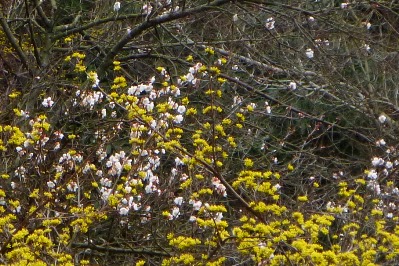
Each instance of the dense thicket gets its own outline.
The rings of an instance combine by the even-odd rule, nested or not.
[[[390,265],[398,263],[399,246],[397,169],[398,97],[397,49],[398,45],[398,5],[391,1],[269,1],[255,0],[173,1],[89,1],[26,0],[1,2],[0,26],[0,153],[0,262],[9,265],[126,265],[294,265]]]

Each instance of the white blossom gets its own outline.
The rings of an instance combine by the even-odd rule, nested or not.
[[[387,117],[383,114],[381,114],[378,119],[380,123],[385,123],[387,121]]]
[[[314,57],[314,51],[310,48],[308,48],[305,53],[308,58],[310,59]]]
[[[372,160],[372,164],[374,167],[379,166],[384,164],[384,160],[383,159],[378,157],[374,157]]]
[[[114,4],[114,11],[117,12],[119,11],[121,7],[121,3],[118,1],[117,0]]]
[[[180,210],[179,207],[173,207],[172,212],[172,214],[173,218],[177,218],[180,214]]]
[[[183,197],[177,197],[174,199],[174,203],[179,206],[181,206],[181,205],[183,202]]]
[[[271,17],[266,20],[266,24],[265,25],[268,30],[273,30],[275,27],[275,21],[273,17]]]
[[[47,184],[48,188],[52,189],[55,188],[56,185],[55,182],[51,181],[48,181]]]
[[[296,90],[297,89],[297,85],[296,82],[291,81],[288,86],[288,88],[292,90]]]
[[[181,114],[184,114],[186,111],[186,107],[182,105],[181,105],[177,108],[177,112]]]
[[[386,143],[384,139],[381,139],[376,141],[376,146],[378,147],[387,145],[386,144]]]
[[[377,178],[378,176],[376,171],[373,169],[369,171],[367,175],[368,178],[372,180],[378,179]]]
[[[49,98],[45,98],[42,103],[43,106],[47,108],[52,107],[54,103],[54,101],[52,101],[51,97],[47,97]]]
[[[196,211],[200,210],[201,206],[202,206],[202,202],[198,200],[190,200],[190,204],[192,204],[194,210]]]
[[[125,207],[123,207],[119,209],[119,211],[120,215],[124,216],[128,214],[129,210],[129,208]]]
[[[370,45],[366,44],[364,44],[364,49],[368,52],[372,51],[371,50],[371,49]]]

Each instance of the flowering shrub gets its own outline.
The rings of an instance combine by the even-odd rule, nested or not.
[[[78,12],[74,4],[40,3],[35,8],[35,23],[29,26],[30,35],[23,35],[18,43],[12,18],[22,16],[23,3],[14,3],[15,8],[5,7],[9,18],[1,17],[0,42],[8,41],[4,56],[7,69],[3,74],[7,89],[3,92],[0,126],[0,262],[6,265],[81,265],[125,263],[131,265],[389,265],[398,263],[398,189],[396,179],[399,165],[396,145],[395,90],[388,88],[396,76],[393,68],[380,58],[392,56],[386,47],[395,42],[387,38],[381,43],[375,40],[372,30],[379,26],[384,36],[395,31],[381,27],[372,15],[379,11],[385,22],[393,23],[387,5],[347,2],[332,6],[328,3],[306,3],[298,7],[249,1],[239,3],[217,0],[202,4],[192,0],[180,7],[171,1],[159,1],[155,4],[114,2],[109,6],[81,6]],[[20,71],[8,58],[18,58],[28,72]],[[349,38],[344,26],[359,31],[357,38]],[[68,11],[77,12],[60,23],[57,18]],[[203,16],[205,11],[218,17],[214,21]],[[384,84],[382,92],[374,90],[382,79]],[[198,22],[203,23],[203,33],[198,34]]]

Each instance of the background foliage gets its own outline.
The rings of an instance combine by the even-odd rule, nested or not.
[[[399,246],[397,169],[398,95],[397,76],[398,5],[393,1],[224,1],[123,1],[119,10],[113,1],[89,1],[25,0],[1,2],[0,101],[0,262],[6,265],[233,265],[390,265],[398,263]]]

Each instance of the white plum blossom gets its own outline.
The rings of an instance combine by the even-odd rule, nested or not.
[[[181,205],[183,202],[183,197],[177,197],[174,199],[174,203],[179,206],[181,206]]]
[[[151,13],[152,9],[152,6],[150,4],[146,4],[144,5],[143,5],[142,9],[145,15],[146,13],[147,15]]]
[[[52,189],[55,188],[56,185],[55,182],[51,181],[48,181],[47,184],[48,188]]]
[[[182,105],[181,105],[177,108],[177,112],[181,114],[184,114],[186,111],[186,107]]]
[[[372,160],[372,164],[374,167],[383,165],[384,164],[384,160],[383,159],[378,157],[374,157]]]
[[[378,118],[379,122],[382,124],[386,122],[387,121],[387,117],[383,114],[381,114]]]
[[[340,5],[342,9],[344,9],[348,8],[349,3],[345,2],[342,2],[344,3],[340,3],[342,4]]]
[[[105,108],[104,107],[101,111],[102,117],[102,119],[106,118],[107,114],[107,112]]]
[[[178,166],[184,165],[184,162],[178,157],[176,157],[175,160],[175,165]]]
[[[21,210],[21,206],[19,204],[13,211],[12,209],[13,213],[20,213]]]
[[[222,212],[217,212],[215,215],[214,220],[215,218],[215,222],[219,222],[223,219],[223,215]]]
[[[215,177],[212,179],[212,183],[216,192],[219,194],[225,196],[223,197],[227,197],[227,195],[226,188],[217,177]]]
[[[378,174],[377,174],[376,170],[372,169],[373,170],[368,171],[367,177],[372,180],[376,180],[378,178]]]
[[[121,207],[119,210],[120,215],[125,216],[128,214],[129,210],[129,208],[127,207]]]
[[[54,101],[50,98],[52,97],[48,97],[44,99],[42,103],[43,106],[47,108],[52,107],[54,103]]]
[[[67,186],[67,190],[70,192],[76,192],[78,189],[79,188],[76,182],[70,182]]]
[[[121,7],[121,3],[118,1],[117,0],[114,4],[114,11],[117,12],[119,11]]]
[[[232,22],[237,22],[238,20],[238,14],[234,14],[232,20],[234,21]]]
[[[197,211],[200,210],[201,206],[202,206],[202,202],[198,200],[190,200],[189,203],[190,204],[193,206],[193,210]]]
[[[179,114],[180,115],[176,115],[173,120],[176,124],[180,124],[183,120],[183,116]]]
[[[374,180],[372,180],[368,182],[367,187],[368,188],[372,190],[373,190],[376,195],[380,195],[381,194],[381,190],[380,185]]]
[[[376,146],[378,147],[387,145],[386,144],[386,143],[384,139],[381,139],[376,141]]]
[[[308,48],[305,53],[308,58],[310,59],[314,57],[314,51],[310,48]]]
[[[389,161],[388,160],[385,164],[385,166],[387,169],[391,169],[393,167],[393,163]]]
[[[288,88],[292,90],[296,90],[297,89],[297,85],[296,82],[291,81],[288,86]]]
[[[100,184],[104,187],[111,187],[112,185],[112,181],[107,178],[101,178],[100,180]]]
[[[180,210],[179,207],[175,207],[177,206],[173,207],[172,212],[172,216],[173,218],[177,218],[180,214]]]
[[[190,216],[189,221],[190,222],[196,222],[197,218],[194,216]]]
[[[268,30],[273,30],[275,27],[275,21],[273,17],[271,17],[266,20],[266,24],[265,25]]]

